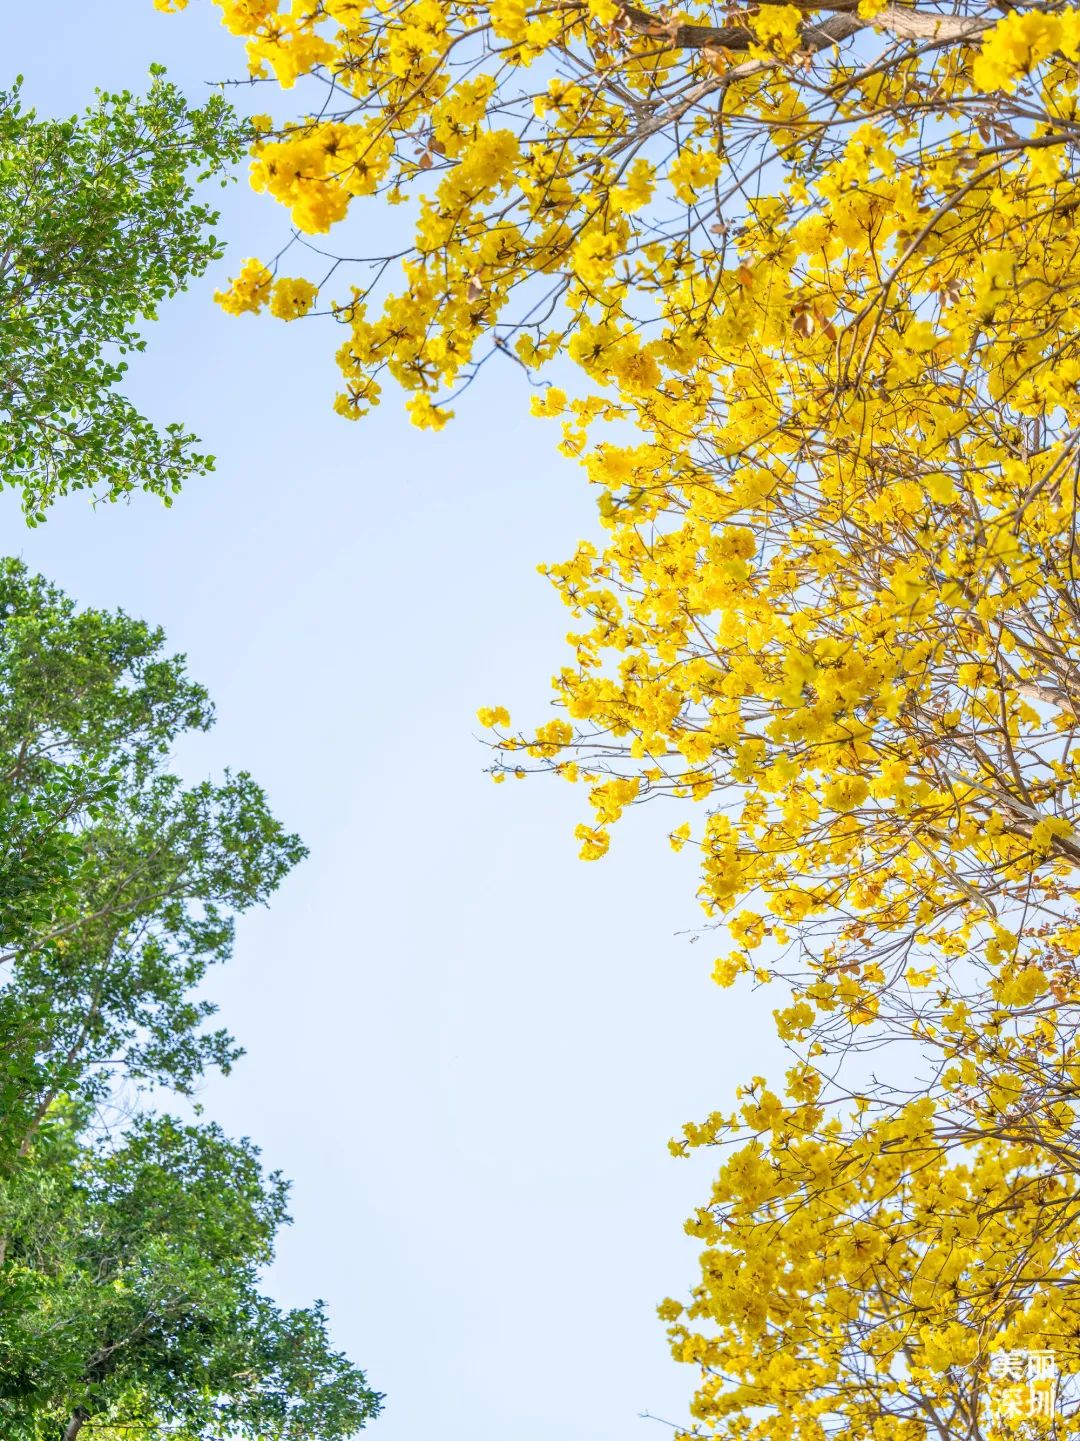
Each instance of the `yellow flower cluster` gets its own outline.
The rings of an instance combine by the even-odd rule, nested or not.
[[[272,314],[280,319],[289,320],[295,319],[307,314],[311,310],[318,292],[317,287],[305,279],[282,277],[275,282],[270,301],[270,309]]]
[[[974,84],[981,90],[1011,90],[1017,79],[1057,54],[1075,61],[1080,51],[1080,10],[1067,8],[1055,13],[1038,10],[1024,11],[1016,10],[1002,18],[986,35],[973,67]]]
[[[709,1200],[686,1225],[704,1245],[700,1279],[688,1306],[669,1298],[661,1306],[676,1357],[700,1367],[703,1380],[692,1409],[697,1425],[709,1434],[743,1436],[749,1441],[820,1441],[842,1415],[846,1434],[862,1441],[924,1441],[926,1414],[949,1414],[956,1429],[1000,1440],[1015,1434],[1002,1407],[1001,1359],[1015,1358],[1025,1390],[1029,1354],[1043,1355],[1065,1376],[1080,1362],[1077,1261],[1069,1230],[1080,1221],[1080,1199],[1074,1175],[1062,1164],[1031,1173],[1039,1153],[1031,1145],[969,1142],[954,1156],[935,1134],[933,1109],[924,1101],[908,1105],[886,1121],[868,1114],[846,1133],[818,1102],[816,1076],[797,1067],[788,1073],[785,1095],[772,1094],[758,1077],[746,1090],[739,1117],[715,1116],[672,1145],[677,1154],[716,1142],[739,1123],[755,1136],[726,1160]],[[1063,1413],[1046,1416],[1054,1428],[1022,1434],[1076,1436],[1075,1419]],[[1042,1218],[1050,1207],[1061,1225],[1048,1229]],[[1020,1306],[1004,1302],[1022,1289],[1028,1299]],[[998,1203],[1003,1195],[1017,1198],[1007,1210]]]
[[[545,572],[572,613],[569,653],[554,682],[559,720],[513,734],[504,708],[481,711],[510,776],[536,768],[584,785],[589,807],[576,833],[584,859],[601,859],[626,808],[662,795],[697,816],[666,831],[697,863],[704,920],[731,938],[713,973],[726,986],[745,976],[782,987],[776,1030],[799,1057],[783,1098],[754,1081],[738,1114],[691,1128],[674,1149],[739,1140],[690,1231],[704,1243],[701,1281],[688,1306],[665,1305],[677,1354],[702,1370],[694,1412],[702,1431],[746,1441],[924,1441],[927,1428],[997,1439],[1008,1434],[985,1416],[990,1350],[1031,1347],[1080,1361],[1075,1253],[1080,989],[1080,626],[1075,529],[1080,452],[1079,9],[883,6],[693,6],[684,14],[619,5],[457,0],[219,0],[227,25],[246,40],[252,72],[284,83],[316,69],[335,98],[323,113],[259,132],[251,177],[307,232],[332,230],[358,202],[381,196],[395,260],[337,299],[342,415],[362,415],[389,374],[418,425],[440,428],[452,415],[442,397],[497,349],[531,370],[569,358],[582,383],[533,392],[598,496],[597,534]],[[853,1077],[829,1085],[840,1058],[889,1044],[904,1061],[863,1097]],[[221,300],[233,312],[273,306],[270,271],[250,260]],[[915,1070],[930,1094],[909,1101]]]
[[[259,312],[270,299],[273,280],[272,272],[257,259],[248,259],[243,264],[240,271],[227,290],[215,292],[215,300],[230,314],[237,315],[247,312]]]

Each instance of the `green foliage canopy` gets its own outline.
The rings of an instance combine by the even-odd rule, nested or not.
[[[272,817],[262,791],[245,772],[187,786],[166,769],[169,752],[182,733],[211,725],[212,707],[179,658],[166,655],[162,633],[120,612],[78,611],[69,598],[10,559],[0,563],[0,825],[7,840],[0,863],[0,1434],[8,1441],[72,1441],[85,1428],[96,1440],[343,1441],[378,1412],[381,1399],[330,1342],[321,1305],[282,1313],[258,1288],[285,1213],[286,1186],[278,1174],[264,1175],[252,1145],[228,1140],[216,1127],[137,1111],[139,1093],[153,1087],[188,1094],[211,1065],[227,1069],[239,1052],[227,1032],[206,1029],[214,1005],[193,994],[209,967],[229,956],[235,915],[265,900],[305,851]],[[119,1127],[106,1123],[118,1111],[130,1117]]]
[[[99,93],[97,104],[82,116],[61,120],[40,117],[21,103],[18,85],[0,93],[0,483],[21,489],[28,521],[40,522],[53,499],[74,490],[89,489],[95,498],[115,500],[141,488],[169,501],[186,479],[211,469],[213,459],[195,449],[195,438],[176,422],[157,428],[119,390],[130,354],[144,347],[137,323],[155,318],[159,304],[183,289],[223,252],[212,230],[218,215],[195,197],[195,181],[223,173],[243,152],[249,128],[219,95],[194,109],[156,66],[147,96]]]

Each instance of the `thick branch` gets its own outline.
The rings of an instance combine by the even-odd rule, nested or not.
[[[1021,696],[1055,706],[1076,716],[1077,704],[1069,692],[1059,686],[1028,684],[1018,686],[1018,692]]]
[[[84,1424],[89,1418],[89,1414],[83,1407],[78,1407],[73,1413],[63,1435],[63,1441],[75,1441]]]
[[[943,16],[898,5],[889,5],[869,23],[852,14],[841,13],[821,24],[804,24],[802,32],[806,50],[818,50],[839,43],[871,24],[898,38],[936,40],[955,43],[977,38],[990,22],[984,19],[961,16]],[[759,41],[751,28],[743,25],[708,26],[661,20],[652,14],[634,6],[624,6],[623,14],[634,30],[641,34],[664,40],[673,48],[710,49],[743,52]],[[856,11],[858,0],[826,0],[812,8],[836,12]]]
[[[874,19],[873,24],[898,38],[934,40],[945,42],[961,43],[978,38],[994,21],[987,19],[962,16],[946,16],[925,12],[899,5],[889,5]]]

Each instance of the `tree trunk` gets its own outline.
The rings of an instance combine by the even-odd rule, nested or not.
[[[83,1407],[77,1407],[73,1413],[63,1435],[63,1441],[75,1441],[84,1424],[89,1418],[89,1413]]]

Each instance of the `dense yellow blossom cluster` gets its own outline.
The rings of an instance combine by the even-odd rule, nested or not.
[[[1051,1158],[1037,1142],[977,1142],[974,1127],[933,1131],[931,1102],[911,1102],[888,1118],[870,1118],[847,1136],[817,1101],[815,1073],[794,1069],[780,1098],[757,1077],[744,1091],[739,1121],[757,1135],[723,1165],[709,1200],[686,1227],[703,1245],[700,1282],[687,1306],[671,1299],[661,1306],[678,1356],[702,1369],[703,1381],[692,1408],[697,1428],[748,1441],[822,1441],[833,1435],[891,1441],[978,1436],[982,1441],[1076,1435],[1068,1401],[1080,1321],[1080,1280],[1075,1239],[1080,1213],[1074,1153]],[[682,1145],[709,1144],[725,1124],[716,1116]],[[1026,1358],[1042,1355],[1052,1361],[1048,1373],[1028,1380]],[[1001,1375],[1000,1360],[1020,1358],[1019,1376]]]
[[[444,425],[448,393],[495,347],[532,370],[569,356],[583,384],[538,391],[534,411],[561,420],[563,452],[579,458],[599,496],[601,535],[546,572],[575,616],[570,658],[556,679],[559,720],[517,732],[501,707],[482,711],[511,774],[543,768],[586,785],[591,809],[578,830],[583,857],[599,859],[626,808],[659,796],[691,807],[670,838],[700,856],[702,907],[732,938],[715,978],[776,978],[789,992],[775,1018],[798,1059],[783,1100],[755,1082],[739,1115],[691,1127],[676,1149],[735,1141],[711,1202],[692,1223],[708,1249],[690,1311],[666,1304],[677,1354],[702,1368],[697,1423],[738,1441],[817,1441],[839,1432],[858,1441],[1017,1434],[990,1415],[992,1351],[1053,1348],[1063,1369],[1080,1369],[1076,1260],[1080,972],[1080,765],[1073,749],[1080,713],[1080,592],[1075,521],[1080,460],[1080,8],[880,3],[692,5],[677,13],[611,0],[218,0],[226,25],[246,40],[252,74],[321,79],[319,114],[259,129],[253,183],[283,203],[299,231],[326,232],[366,196],[401,205],[404,257],[337,298],[343,415],[362,414],[387,374],[409,393],[417,424]],[[222,301],[230,310],[289,309],[265,268],[249,261]],[[898,1074],[839,1072],[839,1059],[888,1043]],[[1080,1420],[1059,1416],[1023,1435],[1080,1435]]]

